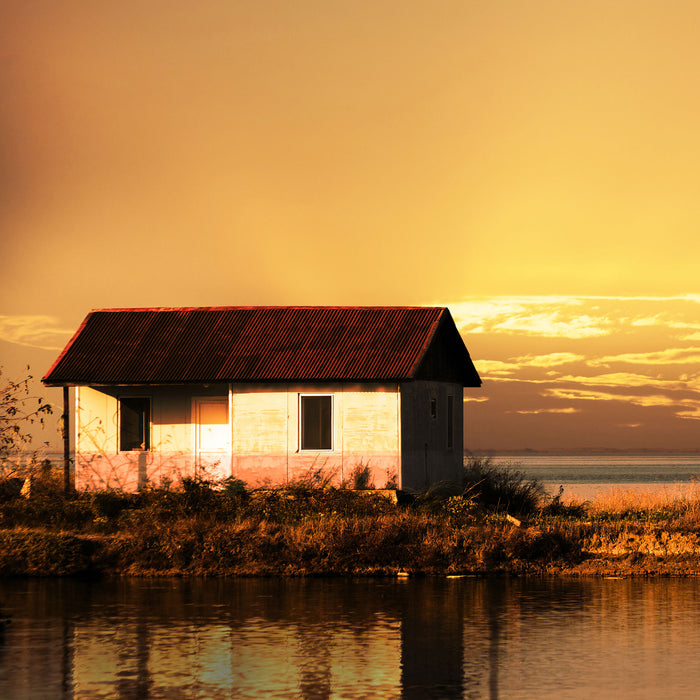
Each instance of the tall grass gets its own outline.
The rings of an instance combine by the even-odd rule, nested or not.
[[[494,463],[490,458],[472,457],[466,461],[462,476],[462,483],[465,495],[469,495],[485,508],[498,512],[504,511],[513,514],[527,515],[536,512],[542,505],[545,495],[544,487],[535,479],[529,479],[513,465]]]

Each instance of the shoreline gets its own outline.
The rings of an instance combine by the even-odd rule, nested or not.
[[[424,541],[397,547],[393,541],[393,551],[378,553],[372,543],[372,522],[339,547],[328,541],[328,532],[314,533],[307,528],[300,536],[297,528],[272,527],[269,523],[240,523],[238,527],[197,527],[198,547],[181,523],[173,528],[176,537],[167,537],[161,530],[145,543],[141,535],[129,533],[110,534],[76,533],[40,528],[0,528],[0,578],[81,576],[98,577],[271,577],[409,577],[518,576],[605,577],[692,577],[700,575],[700,533],[670,529],[663,524],[625,522],[610,524],[573,522],[557,524],[536,524],[526,527],[487,523],[445,531],[434,523],[424,523]],[[438,543],[430,541],[449,533],[451,541]]]

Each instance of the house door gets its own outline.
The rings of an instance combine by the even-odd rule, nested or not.
[[[218,398],[195,398],[193,407],[195,428],[196,471],[197,477],[210,480],[222,479],[230,476],[230,456],[231,434],[228,413],[228,398],[222,397]]]

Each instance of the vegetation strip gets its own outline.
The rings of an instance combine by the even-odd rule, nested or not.
[[[680,499],[654,504],[627,499],[614,503],[564,503],[562,497],[546,498],[540,486],[515,471],[491,464],[488,460],[472,460],[465,469],[463,489],[432,492],[393,502],[381,494],[371,498],[351,488],[318,487],[318,478],[273,490],[250,490],[232,478],[219,485],[185,479],[181,490],[149,489],[133,494],[112,491],[63,495],[52,466],[44,464],[21,494],[17,482],[0,482],[0,575],[233,575],[237,576],[372,575],[558,574],[583,575],[696,575],[700,573],[700,498]]]

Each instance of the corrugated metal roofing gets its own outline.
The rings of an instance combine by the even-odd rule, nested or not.
[[[414,378],[429,347],[435,341],[438,327],[454,323],[447,308],[425,307],[207,307],[203,308],[129,309],[109,309],[92,311],[44,378],[44,383],[51,385],[76,384],[113,385],[230,382],[405,380]],[[458,332],[450,352],[458,366],[454,370],[466,386],[478,386],[480,381]]]

